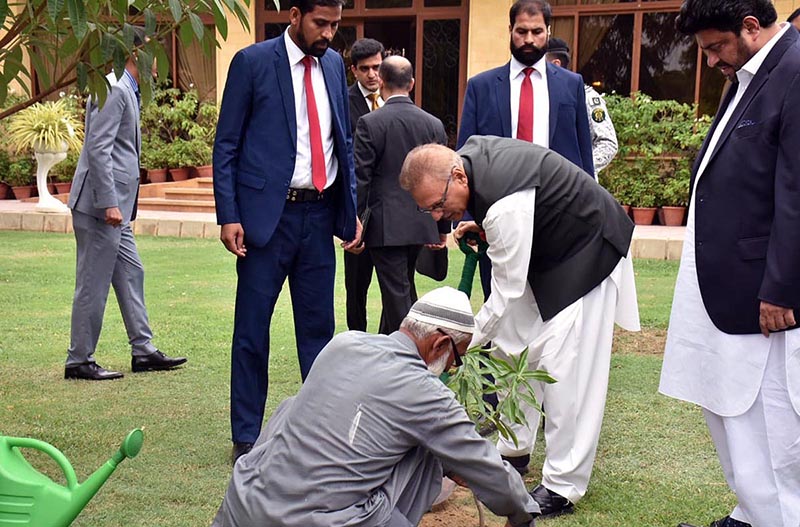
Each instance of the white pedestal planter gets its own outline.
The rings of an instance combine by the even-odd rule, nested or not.
[[[47,177],[50,170],[53,166],[67,158],[66,147],[64,151],[58,152],[43,151],[35,150],[35,155],[37,162],[37,171],[36,178],[39,200],[35,208],[36,212],[53,213],[61,213],[68,212],[69,208],[59,200],[53,197],[50,193],[47,186]]]

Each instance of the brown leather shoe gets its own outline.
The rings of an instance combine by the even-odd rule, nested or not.
[[[65,367],[65,373],[64,378],[67,379],[93,380],[95,381],[116,379],[124,377],[123,373],[107,370],[98,365],[97,363],[92,362],[88,363]]]
[[[571,513],[573,512],[574,506],[568,499],[546,488],[540,484],[531,491],[530,494],[540,507],[541,511],[539,518],[548,518]]]
[[[188,359],[184,357],[176,357],[172,358],[167,356],[157,349],[155,352],[143,357],[132,357],[131,362],[131,368],[133,372],[155,371],[168,370],[186,363]]]

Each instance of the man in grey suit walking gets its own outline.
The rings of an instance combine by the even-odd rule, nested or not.
[[[382,62],[379,72],[382,82],[381,94],[385,102],[383,107],[360,118],[355,132],[354,152],[357,181],[358,210],[370,209],[369,221],[364,227],[364,241],[374,264],[381,290],[382,308],[379,333],[389,334],[397,330],[417,297],[414,280],[416,260],[422,246],[439,249],[445,248],[446,235],[450,230],[450,222],[444,221],[438,226],[429,215],[420,212],[410,195],[400,188],[398,177],[406,154],[418,145],[429,143],[446,143],[446,132],[440,120],[415,106],[409,95],[414,83],[411,63],[401,56],[390,56]]]
[[[139,184],[140,124],[139,72],[135,60],[129,57],[123,75],[118,80],[112,72],[107,78],[112,87],[102,108],[90,99],[87,103],[84,146],[80,156],[68,204],[71,209],[77,248],[76,283],[71,320],[71,338],[65,369],[65,379],[107,380],[124,377],[122,373],[104,369],[96,363],[93,356],[100,335],[109,287],[113,285],[132,349],[132,368],[133,372],[170,369],[186,362],[186,357],[171,358],[163,354],[151,343],[152,335],[144,302],[144,271],[139,257],[130,223],[135,218]],[[134,41],[137,46],[144,42],[144,33],[137,28]]]

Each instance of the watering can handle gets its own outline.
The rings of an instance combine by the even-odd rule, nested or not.
[[[7,437],[7,444],[12,447],[23,448],[32,448],[43,452],[51,457],[59,466],[63,472],[67,483],[67,487],[71,490],[75,489],[78,485],[77,478],[74,470],[70,463],[64,454],[55,447],[49,444],[39,440],[28,438]]]

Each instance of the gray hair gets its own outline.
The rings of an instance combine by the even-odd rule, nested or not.
[[[463,163],[459,155],[448,147],[433,143],[418,146],[411,150],[404,160],[400,175],[400,185],[405,190],[411,192],[425,179],[429,177],[444,181],[450,177],[453,166],[462,167]]]
[[[400,328],[406,330],[410,333],[418,340],[423,340],[435,333],[442,332],[453,339],[454,343],[458,345],[465,341],[471,340],[472,334],[448,328],[444,329],[432,324],[416,320],[412,318],[406,317],[401,323]]]

